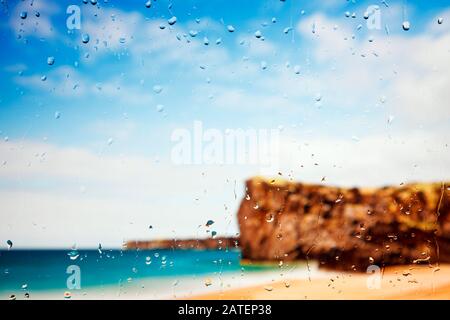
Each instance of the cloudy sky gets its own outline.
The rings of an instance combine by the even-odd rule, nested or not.
[[[6,241],[11,240],[15,247],[94,247],[101,243],[105,247],[118,247],[126,239],[208,237],[204,224],[209,218],[215,221],[213,229],[220,235],[234,235],[238,230],[235,219],[236,210],[244,191],[243,180],[261,173],[260,166],[252,164],[176,164],[171,156],[174,145],[171,135],[178,130],[193,132],[194,122],[199,120],[204,128],[226,135],[228,129],[278,130],[279,143],[276,153],[279,169],[268,174],[282,173],[284,177],[300,181],[347,186],[375,186],[416,181],[450,180],[450,89],[450,6],[448,1],[375,1],[341,0],[321,1],[265,0],[236,2],[230,1],[153,0],[148,9],[145,1],[81,1],[5,0],[0,3],[0,195],[0,248],[6,248]],[[77,5],[80,9],[80,29],[69,29],[67,7]],[[369,6],[377,6],[368,19],[364,17]]]

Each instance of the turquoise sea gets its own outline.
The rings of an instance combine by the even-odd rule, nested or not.
[[[162,290],[168,286],[176,285],[179,279],[194,279],[200,286],[204,286],[203,282],[206,277],[223,277],[227,275],[241,275],[245,272],[252,273],[263,270],[267,270],[267,267],[252,267],[240,265],[240,250],[131,250],[127,251],[119,250],[17,250],[0,251],[0,292],[2,300],[12,294],[16,296],[31,295],[50,290],[62,293],[71,289],[66,282],[76,271],[79,277],[72,277],[77,285],[83,290],[102,287],[116,288],[133,283],[152,283],[150,290]]]

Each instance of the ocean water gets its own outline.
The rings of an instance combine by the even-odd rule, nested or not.
[[[1,299],[13,295],[30,295],[42,292],[56,292],[60,295],[71,288],[67,281],[76,271],[78,278],[72,277],[72,284],[77,284],[84,291],[94,288],[102,288],[117,289],[135,283],[142,288],[147,284],[147,294],[152,294],[156,297],[163,292],[167,292],[169,286],[174,291],[173,287],[181,281],[189,279],[191,284],[183,289],[190,291],[193,286],[202,287],[211,285],[203,281],[209,276],[214,278],[237,277],[242,274],[257,273],[263,271],[273,270],[273,267],[251,266],[240,266],[240,250],[132,250],[128,251],[116,250],[17,250],[0,251],[0,289]]]

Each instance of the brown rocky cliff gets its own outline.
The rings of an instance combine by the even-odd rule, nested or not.
[[[243,258],[258,260],[318,259],[322,265],[342,269],[365,270],[371,263],[379,266],[425,262],[450,261],[450,191],[449,184],[412,184],[396,187],[388,187],[376,189],[349,189],[261,179],[256,178],[247,181],[247,193],[241,204],[238,214],[240,233],[240,242]]]

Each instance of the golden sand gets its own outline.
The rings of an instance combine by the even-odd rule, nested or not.
[[[342,299],[346,300],[363,299],[450,299],[450,263],[439,267],[421,266],[399,266],[386,268],[381,274],[381,280],[377,282],[373,275],[361,273],[351,273],[345,272],[335,273],[328,278],[320,279],[291,280],[284,282],[277,282],[245,288],[234,289],[193,297],[193,299],[236,299],[240,300],[267,299]]]

